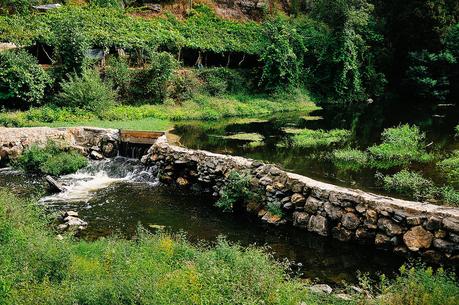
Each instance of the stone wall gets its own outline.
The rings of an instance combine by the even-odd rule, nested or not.
[[[100,154],[109,157],[116,156],[118,147],[119,137],[119,131],[116,129],[106,129],[87,127],[56,128],[42,127],[20,128],[8,128],[0,127],[0,163],[6,163],[8,160],[16,158],[21,154],[23,150],[33,144],[44,145],[49,140],[56,141],[79,150],[85,155],[94,154]]]
[[[398,253],[420,255],[430,260],[437,261],[447,260],[455,263],[459,262],[459,209],[386,197],[324,183],[299,175],[283,171],[275,166],[248,159],[183,148],[169,144],[163,135],[152,147],[147,155],[142,158],[142,162],[156,167],[159,171],[160,180],[166,183],[174,183],[203,192],[207,192],[218,198],[230,172],[235,171],[250,174],[252,189],[262,193],[262,200],[245,202],[243,208],[268,223],[275,225],[291,225],[324,236],[329,236],[342,241],[354,241],[392,250]],[[267,209],[268,203],[278,205],[284,213],[281,217],[271,214]]]

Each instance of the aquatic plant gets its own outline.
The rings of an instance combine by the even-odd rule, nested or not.
[[[358,170],[368,165],[368,157],[366,153],[360,150],[356,149],[348,148],[342,149],[337,149],[332,152],[331,159],[335,166],[340,169],[349,170]]]
[[[421,200],[425,199],[429,197],[433,197],[435,193],[435,189],[433,181],[429,179],[425,178],[420,174],[416,172],[412,172],[407,170],[403,170],[393,175],[379,176],[383,181],[384,188],[389,191],[393,191],[402,194],[406,195],[411,196],[416,199]]]
[[[306,148],[315,148],[325,146],[325,147],[335,145],[344,145],[349,141],[351,134],[350,130],[340,129],[334,129],[327,131],[319,129],[317,130],[305,129],[285,128],[284,131],[289,134],[292,134],[291,140],[291,144],[293,147]]]
[[[397,127],[385,129],[381,135],[382,140],[381,144],[372,146],[368,148],[371,158],[371,165],[376,168],[381,169],[386,169],[398,166],[407,166],[413,162],[430,162],[434,157],[425,150],[425,134],[421,132],[417,126],[405,124]]]
[[[437,166],[440,170],[446,177],[449,183],[453,184],[454,185],[459,186],[459,151],[454,151],[451,156],[437,163]]]
[[[47,146],[32,145],[21,154],[18,159],[13,161],[13,166],[20,168],[29,173],[49,174],[54,176],[76,172],[77,170],[86,166],[88,162],[86,158],[77,152],[69,150],[66,148],[58,145],[60,144],[50,141],[45,145]]]

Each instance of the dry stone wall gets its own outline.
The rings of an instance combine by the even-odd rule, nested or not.
[[[265,222],[275,225],[291,225],[324,236],[329,236],[342,241],[351,241],[368,244],[394,251],[398,253],[420,255],[429,260],[459,262],[459,209],[386,197],[324,183],[299,175],[283,171],[275,166],[248,159],[183,148],[169,144],[164,136],[159,138],[142,160],[146,164],[154,166],[159,170],[160,180],[166,183],[174,183],[203,192],[207,192],[218,198],[230,172],[236,171],[250,175],[252,188],[262,194],[262,200],[245,202],[243,208],[248,212],[256,215]],[[280,206],[284,214],[280,217],[272,214],[267,209],[268,204]]]
[[[18,128],[8,128],[0,127],[0,164],[16,158],[21,154],[23,150],[33,144],[44,145],[47,141],[51,140],[65,144],[78,150],[87,155],[95,153],[109,157],[117,155],[119,136],[119,131],[116,129],[107,129],[88,127],[54,128],[44,127]]]

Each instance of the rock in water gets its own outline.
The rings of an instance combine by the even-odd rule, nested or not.
[[[54,192],[62,192],[64,189],[65,188],[52,177],[48,175],[45,178],[48,183],[50,187],[50,190]]]

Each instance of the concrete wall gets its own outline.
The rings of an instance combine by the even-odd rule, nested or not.
[[[160,180],[166,183],[176,183],[184,187],[188,187],[204,192],[208,192],[218,198],[230,172],[235,171],[247,173],[251,176],[252,189],[262,193],[262,200],[245,202],[243,207],[248,213],[253,213],[266,222],[275,225],[289,225],[298,227],[320,235],[332,237],[342,241],[354,241],[392,250],[399,253],[420,255],[430,260],[437,261],[446,260],[455,263],[459,262],[459,209],[386,197],[324,183],[299,175],[283,171],[275,166],[248,159],[183,148],[171,145],[167,142],[166,137],[161,137],[152,147],[142,161],[159,169]],[[279,217],[267,211],[268,202],[282,207],[283,216]]]

